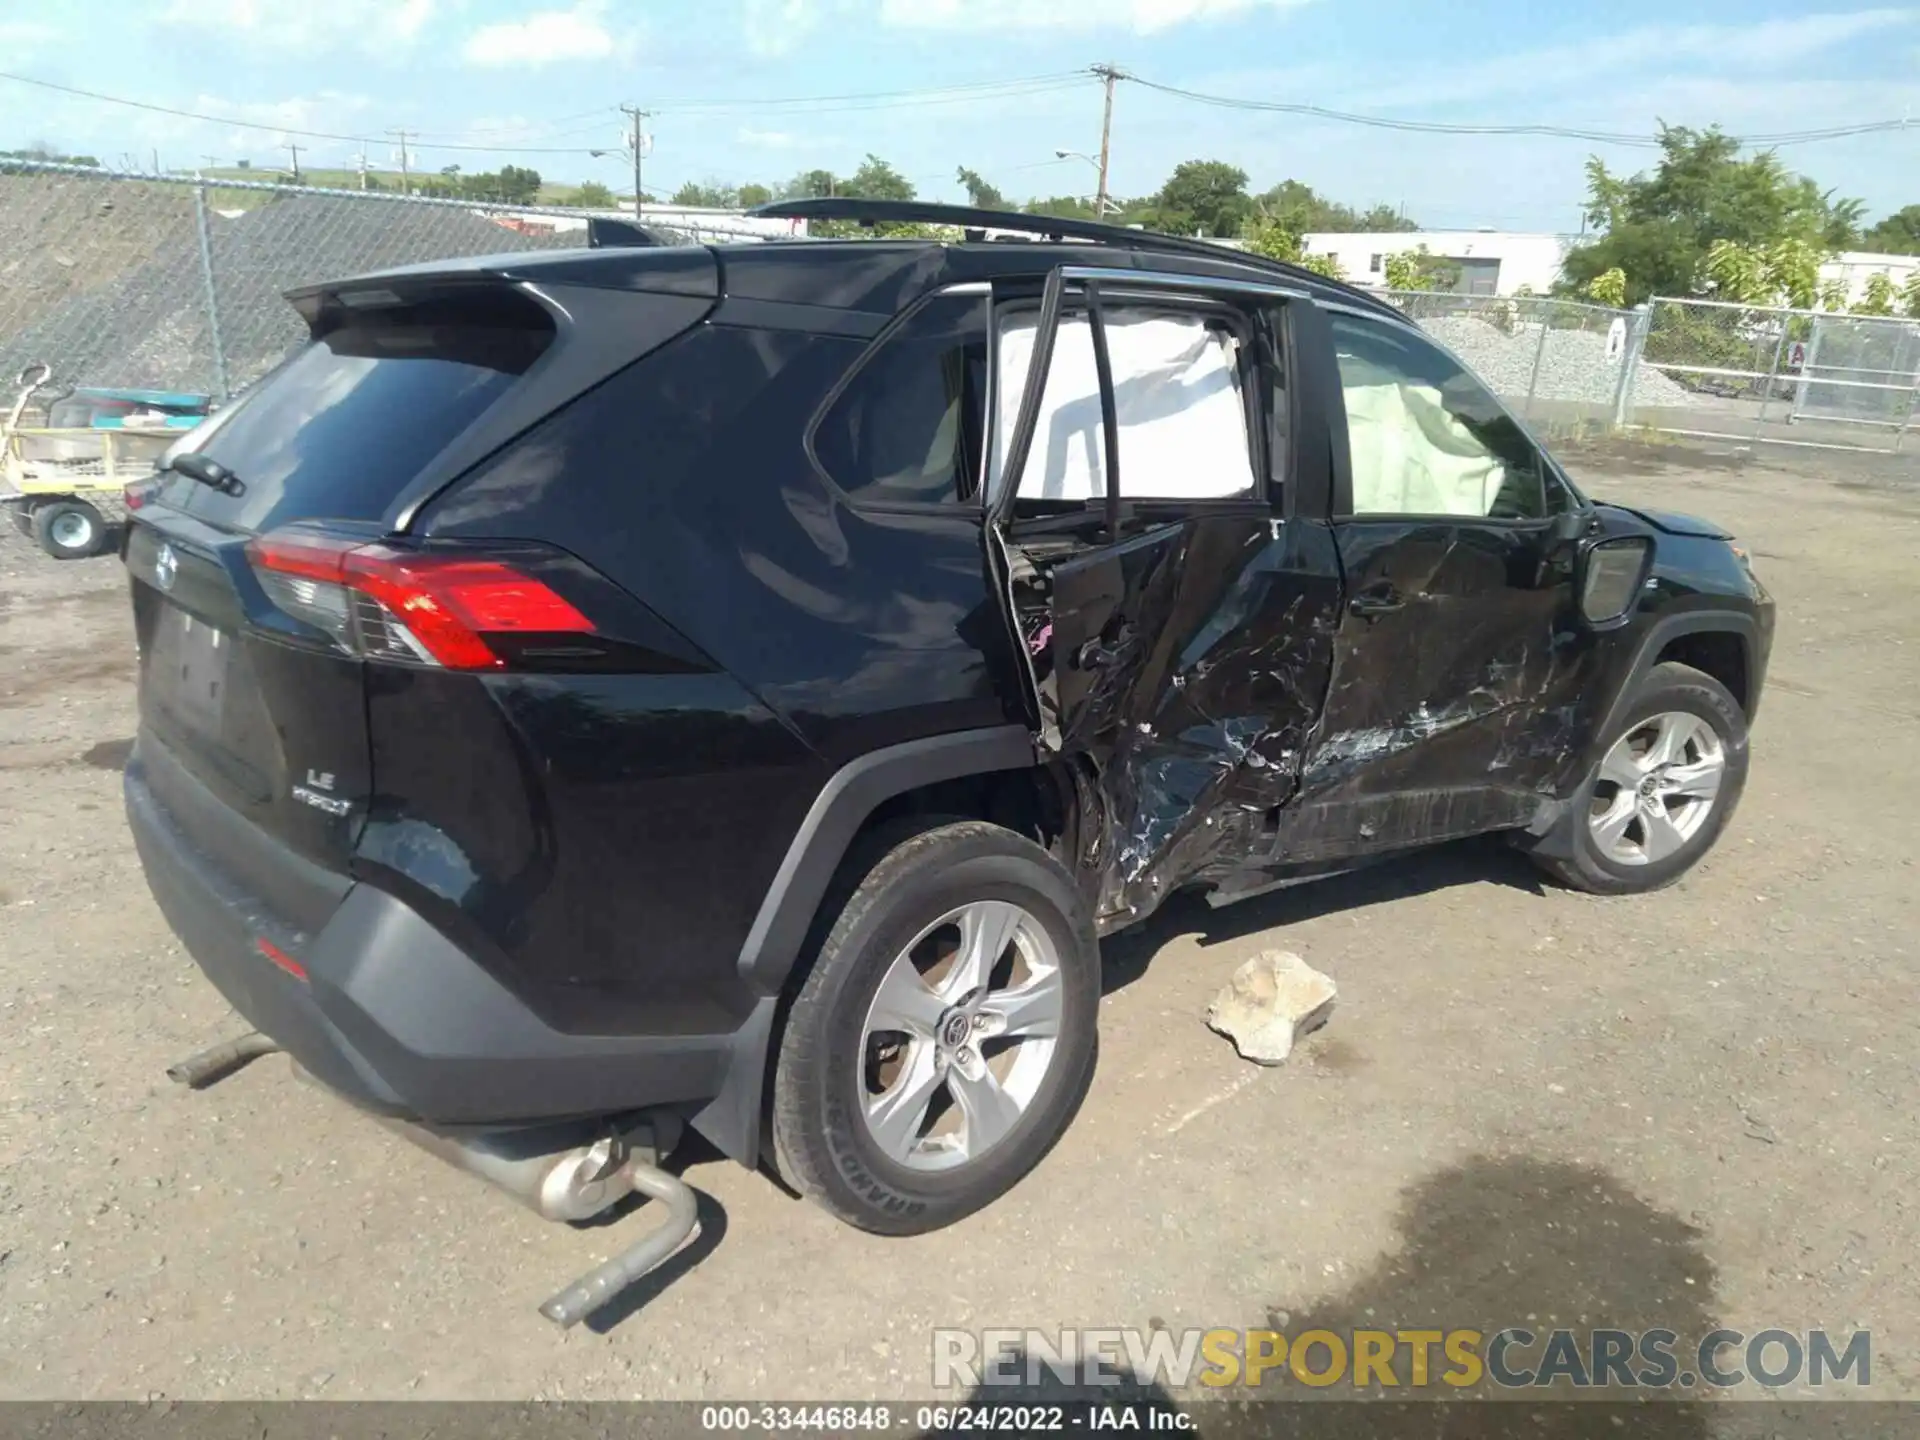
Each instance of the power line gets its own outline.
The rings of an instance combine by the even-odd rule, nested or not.
[[[1661,142],[1657,135],[1625,133],[1539,123],[1521,124],[1482,124],[1424,121],[1340,111],[1308,103],[1258,100],[1205,93],[1147,80],[1135,73],[1124,77],[1148,89],[1200,104],[1243,111],[1294,114],[1323,120],[1405,132],[1485,136],[1491,135],[1544,136],[1656,149]],[[1733,137],[1747,145],[1777,146],[1906,129],[1910,122],[1904,118],[1819,129]]]
[[[359,144],[365,143],[367,136],[305,129],[282,125],[263,124],[227,116],[213,115],[110,95],[7,72],[0,72],[0,79],[95,101],[245,130]],[[581,155],[589,153],[585,147],[539,147],[493,144],[461,144],[440,142],[429,144],[416,144],[414,148],[447,151],[467,151],[487,153],[558,154]]]

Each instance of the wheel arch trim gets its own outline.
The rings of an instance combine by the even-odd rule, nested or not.
[[[1744,706],[1749,722],[1756,711],[1764,677],[1764,656],[1760,646],[1760,625],[1755,615],[1739,610],[1715,609],[1682,611],[1657,618],[1645,630],[1630,665],[1590,743],[1589,767],[1596,762],[1665,646],[1683,636],[1705,633],[1731,633],[1740,641],[1745,662],[1749,695]]]
[[[742,978],[763,996],[777,995],[790,975],[823,897],[860,828],[881,804],[912,789],[967,776],[1030,768],[1038,759],[1032,735],[1024,725],[1006,725],[945,734],[901,743],[860,756],[837,771],[820,790],[790,843],[741,949],[737,967]]]

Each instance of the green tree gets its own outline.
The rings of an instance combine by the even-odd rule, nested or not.
[[[1004,194],[976,171],[963,166],[958,168],[957,178],[968,194],[968,203],[975,208],[997,210],[1004,210],[1009,208]]]
[[[1884,316],[1895,313],[1896,289],[1889,272],[1879,271],[1868,276],[1862,299],[1854,308],[1856,313],[1867,315]]]
[[[731,209],[739,205],[738,189],[718,182],[697,183],[689,182],[680,187],[673,195],[670,203],[679,206],[699,208]]]
[[[509,165],[503,166],[494,179],[499,198],[509,203],[520,204],[532,204],[538,200],[543,182],[539,171],[530,168]]]
[[[1624,307],[1627,293],[1627,282],[1625,274],[1620,268],[1614,267],[1593,278],[1585,288],[1585,294],[1596,303],[1617,308]]]
[[[1920,268],[1910,273],[1901,291],[1902,304],[1906,315],[1912,318],[1920,319]]]
[[[1841,312],[1846,310],[1848,302],[1847,286],[1844,280],[1837,278],[1825,282],[1820,286],[1817,298],[1818,309],[1829,312]]]
[[[1893,254],[1920,254],[1920,204],[1913,204],[1885,217],[1860,234],[1856,242],[1860,249]]]
[[[1057,196],[1032,200],[1024,207],[1025,213],[1075,220],[1090,221],[1096,218],[1091,200],[1075,196]]]
[[[844,193],[866,199],[893,201],[910,201],[916,198],[916,190],[913,184],[888,162],[869,152],[855,173],[846,180]]]
[[[1383,264],[1383,275],[1388,289],[1403,290],[1447,292],[1458,286],[1462,275],[1459,265],[1446,257],[1434,255],[1424,243],[1412,250],[1386,254]]]
[[[771,203],[775,197],[772,189],[764,184],[751,183],[740,186],[736,195],[740,207],[749,209]]]
[[[1248,250],[1263,257],[1288,263],[1332,279],[1345,279],[1337,258],[1331,255],[1316,255],[1305,252],[1302,238],[1271,217],[1259,216],[1249,223],[1243,237]]]
[[[1154,200],[1154,220],[1167,233],[1190,235],[1197,233],[1217,237],[1237,237],[1255,207],[1246,189],[1248,178],[1244,170],[1222,161],[1190,161],[1179,164]]]
[[[1404,232],[1417,230],[1420,226],[1405,219],[1391,206],[1379,205],[1362,212],[1323,197],[1303,182],[1290,179],[1282,182],[1258,197],[1255,203],[1258,212],[1277,221],[1286,229],[1297,235],[1319,232]]]
[[[65,153],[44,141],[35,141],[21,149],[9,150],[0,150],[0,160],[11,158],[80,166],[99,167],[100,163],[96,156]]]
[[[831,170],[816,169],[802,172],[787,183],[782,189],[781,199],[824,198],[847,194],[846,183],[835,176]]]
[[[1708,281],[1707,256],[1716,241],[1727,241],[1763,252],[1791,238],[1827,250],[1850,234],[1860,212],[1858,203],[1821,192],[1810,179],[1790,173],[1771,150],[1743,157],[1737,140],[1716,128],[1661,127],[1661,159],[1652,172],[1617,178],[1596,157],[1588,162],[1587,222],[1603,230],[1597,239],[1570,252],[1563,267],[1563,285],[1576,292],[1601,273],[1618,266],[1629,278],[1628,299],[1636,303],[1653,294],[1687,295],[1700,292]]]
[[[589,181],[580,185],[564,203],[577,208],[604,209],[616,208],[617,200],[610,188],[598,181]]]

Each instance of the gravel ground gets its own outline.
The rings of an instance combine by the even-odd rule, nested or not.
[[[932,1326],[1472,1325],[1871,1327],[1875,1393],[1920,1399],[1913,970],[1920,660],[1920,493],[1638,450],[1575,459],[1597,493],[1711,514],[1737,529],[1781,604],[1781,628],[1745,802],[1717,853],[1681,884],[1655,896],[1607,901],[1542,888],[1517,856],[1479,843],[1215,911],[1181,900],[1141,930],[1110,941],[1100,1072],[1073,1131],[1039,1171],[991,1210],[939,1235],[896,1242],[861,1236],[732,1164],[696,1155],[688,1176],[712,1197],[702,1241],[613,1323],[556,1334],[533,1305],[649,1220],[590,1230],[546,1225],[262,1062],[199,1096],[166,1084],[166,1064],[238,1028],[149,903],[120,815],[116,772],[134,728],[133,657],[117,564],[52,565],[0,531],[0,1111],[0,1397],[902,1397],[929,1392]],[[1207,1001],[1243,959],[1280,944],[1339,980],[1340,1010],[1282,1069],[1249,1068],[1202,1023]]]
[[[1474,316],[1454,315],[1421,319],[1419,325],[1465,360],[1496,394],[1517,401],[1531,393],[1542,401],[1584,401],[1599,405],[1611,404],[1619,378],[1619,362],[1607,360],[1605,331],[1549,329],[1543,350],[1538,325],[1519,325],[1512,334]],[[1674,406],[1692,403],[1693,394],[1651,366],[1636,369],[1633,400],[1638,406]]]

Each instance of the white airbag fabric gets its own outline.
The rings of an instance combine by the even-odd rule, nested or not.
[[[1355,514],[1460,515],[1483,516],[1490,514],[1507,475],[1505,466],[1447,409],[1437,388],[1405,383],[1349,384],[1343,387],[1349,427],[1354,510]]]
[[[1119,434],[1122,496],[1133,498],[1202,499],[1250,494],[1255,486],[1235,338],[1195,317],[1116,308],[1105,313]],[[1106,495],[1101,396],[1089,323],[1084,314],[1062,318],[1031,451],[1019,484],[1021,499],[1083,501]],[[989,495],[1000,493],[1005,448],[1018,415],[1035,344],[1036,314],[1010,315],[1000,330],[994,444],[989,477]]]

